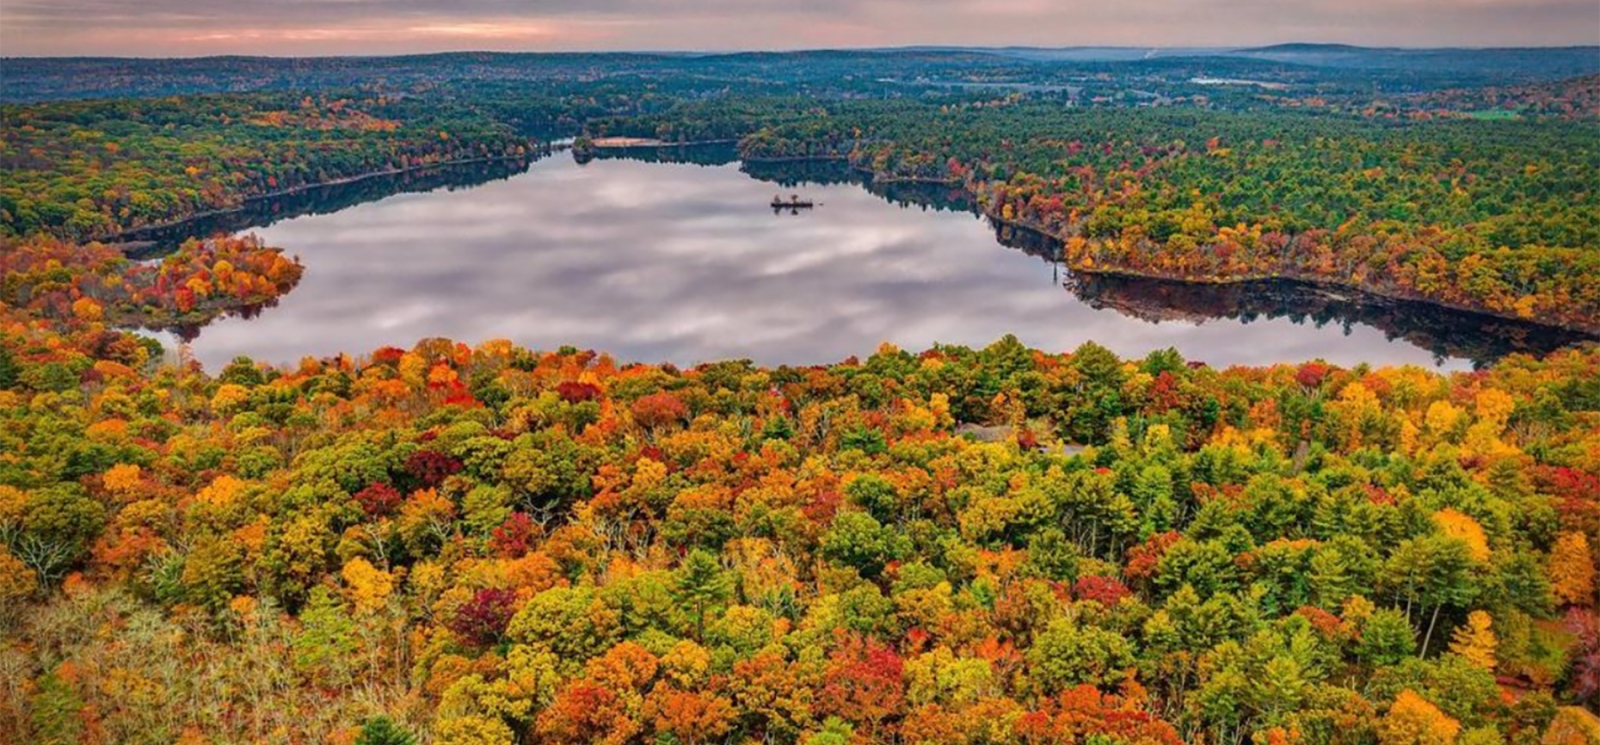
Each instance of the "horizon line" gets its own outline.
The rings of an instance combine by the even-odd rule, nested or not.
[[[840,52],[871,52],[894,53],[925,51],[960,51],[993,52],[1000,51],[1143,50],[1173,52],[1230,53],[1273,50],[1282,47],[1319,47],[1381,52],[1386,51],[1413,52],[1439,51],[1600,50],[1600,44],[1509,45],[1371,46],[1341,42],[1286,41],[1266,44],[1236,45],[1075,45],[1049,46],[1021,44],[1009,45],[915,44],[883,46],[778,47],[719,50],[707,49],[656,49],[514,50],[463,49],[382,54],[327,54],[305,55],[237,54],[176,55],[168,56],[66,54],[54,55],[0,55],[0,60],[171,60],[250,59],[282,60],[295,59],[376,59],[462,55],[528,56],[591,55],[676,56],[722,56]]]

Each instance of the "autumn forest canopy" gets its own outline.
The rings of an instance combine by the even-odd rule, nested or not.
[[[1304,361],[1219,369],[1163,349],[1123,358],[1092,342],[1070,350],[1030,349],[1009,334],[984,347],[870,348],[849,359],[765,367],[734,359],[679,366],[619,360],[601,350],[524,348],[509,341],[429,339],[278,366],[246,358],[209,371],[143,332],[189,336],[218,318],[266,313],[318,267],[249,235],[193,238],[151,257],[136,253],[149,231],[315,187],[448,166],[614,156],[617,139],[730,145],[747,165],[831,162],[877,184],[937,184],[1000,227],[1036,233],[1066,270],[1088,277],[1146,277],[1201,286],[1283,279],[1600,336],[1600,60],[1593,50],[1370,50],[1292,46],[1215,54],[1103,59],[1041,50],[922,50],[714,55],[454,55],[306,60],[0,59],[0,635],[0,730],[31,743],[647,744],[1555,744],[1599,742],[1600,348],[1590,341],[1541,356],[1512,354],[1470,373]]]

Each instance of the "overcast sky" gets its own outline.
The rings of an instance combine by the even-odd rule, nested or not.
[[[0,54],[181,56],[216,54],[314,55],[335,54],[382,54],[455,50],[553,51],[558,50],[715,50],[882,46],[925,44],[1017,45],[1224,46],[1309,41],[1405,46],[1538,46],[1600,43],[1600,0],[860,0],[312,0],[0,0]]]

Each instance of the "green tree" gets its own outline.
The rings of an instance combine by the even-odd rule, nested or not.
[[[338,597],[325,586],[318,585],[310,593],[308,601],[300,616],[301,629],[292,642],[296,668],[324,685],[339,686],[348,683],[351,677],[353,661],[360,650],[360,641],[356,633],[355,622]]]
[[[84,723],[81,714],[84,704],[82,697],[72,685],[54,672],[50,672],[41,677],[29,702],[31,711],[30,720],[33,730],[33,742],[43,745],[77,745],[81,740]]]
[[[1413,655],[1416,649],[1415,631],[1403,612],[1395,609],[1383,608],[1375,611],[1362,622],[1355,649],[1357,657],[1371,665],[1380,666],[1393,665]]]
[[[573,666],[602,653],[620,638],[622,630],[619,613],[608,605],[590,587],[557,587],[538,594],[513,617],[507,628],[507,636],[511,641],[528,645],[536,650],[551,652]]]
[[[16,363],[13,353],[4,344],[0,342],[0,389],[9,389],[15,387],[21,378],[21,367]]]
[[[1256,709],[1261,712],[1264,723],[1269,727],[1278,724],[1288,715],[1300,709],[1307,691],[1308,683],[1301,664],[1290,656],[1275,656],[1265,664],[1258,675],[1252,678],[1252,697]]]
[[[1155,583],[1158,588],[1169,593],[1184,585],[1190,585],[1203,596],[1236,591],[1239,586],[1239,570],[1232,553],[1222,541],[1200,541],[1184,538],[1173,544],[1161,558],[1157,566]]]
[[[363,722],[360,733],[355,741],[355,745],[414,745],[416,737],[396,723],[386,715],[379,715],[368,719]]]
[[[106,522],[106,509],[76,484],[59,484],[32,491],[26,495],[19,520],[11,521],[0,515],[0,539],[9,545],[11,553],[36,573],[43,584],[54,584],[87,557],[91,545]]]
[[[694,637],[697,641],[703,638],[706,613],[714,606],[727,600],[732,591],[732,579],[722,568],[713,555],[701,549],[691,551],[678,571],[674,595],[682,602],[690,606],[694,621]]]
[[[1425,628],[1421,649],[1424,654],[1430,647],[1439,616],[1443,610],[1464,608],[1475,596],[1478,590],[1474,575],[1474,565],[1468,545],[1462,540],[1437,534],[1429,534],[1418,538],[1403,541],[1391,555],[1385,565],[1384,572],[1387,583],[1398,601],[1404,602],[1408,617]]]
[[[874,578],[881,574],[887,562],[900,556],[905,547],[904,537],[864,512],[844,512],[836,516],[822,540],[821,549],[823,556],[833,561],[856,568],[864,578]]]
[[[876,474],[864,474],[851,480],[845,489],[845,493],[851,502],[863,508],[876,519],[884,523],[892,522],[898,513],[899,507],[899,496],[893,484]]]
[[[1121,680],[1126,670],[1135,663],[1134,647],[1127,638],[1115,632],[1092,626],[1085,626],[1068,619],[1059,619],[1052,622],[1036,639],[1027,656],[1030,670],[1043,689],[1050,692],[1058,692],[1080,684],[1111,686]]]

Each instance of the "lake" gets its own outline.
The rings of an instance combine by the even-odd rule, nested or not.
[[[1519,350],[1542,352],[1573,340],[1570,334],[1417,304],[1277,282],[1217,288],[1143,280],[1071,276],[1052,261],[1054,243],[1040,236],[997,230],[944,186],[868,185],[838,164],[740,166],[725,148],[706,151],[650,151],[580,163],[565,152],[528,164],[499,163],[381,178],[250,204],[246,210],[180,226],[179,234],[250,231],[301,259],[307,268],[298,288],[252,318],[225,318],[197,331],[190,352],[213,372],[240,354],[273,364],[445,337],[474,344],[499,337],[544,350],[566,345],[607,351],[624,361],[689,363],[744,357],[763,364],[816,364],[869,355],[884,341],[916,351],[937,343],[983,346],[1010,332],[1032,347],[1063,352],[1092,339],[1127,357],[1173,346],[1187,358],[1217,365],[1328,360],[1337,363],[1410,363],[1458,370]],[[768,204],[778,192],[817,201],[815,210],[775,212]]]

